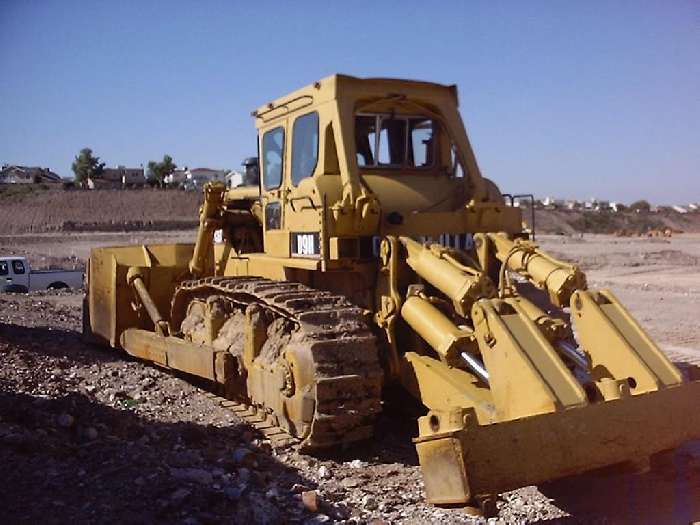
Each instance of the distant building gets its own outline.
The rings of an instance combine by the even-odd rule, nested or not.
[[[675,205],[671,207],[673,208],[672,209],[678,213],[683,214],[689,213],[688,212],[689,210],[683,206]]]
[[[239,186],[243,183],[243,174],[235,170],[231,170],[225,176],[226,180],[226,184],[227,188],[235,188]]]
[[[197,187],[201,187],[208,182],[220,181],[225,183],[228,170],[221,170],[206,168],[195,168],[189,170],[188,179],[188,183],[189,183]]]
[[[62,182],[61,177],[47,168],[22,166],[18,165],[3,165],[0,171],[0,184],[20,184],[43,183],[58,183]]]
[[[123,166],[118,166],[114,168],[104,168],[100,177],[88,178],[87,185],[89,189],[119,189],[127,187],[143,187],[146,182],[143,168],[127,168]]]
[[[225,169],[197,168],[191,168],[186,167],[175,169],[170,175],[166,176],[164,180],[165,184],[172,187],[181,188],[192,190],[201,188],[203,185],[209,182],[219,181],[224,183],[229,187],[233,187],[229,185],[231,180],[235,181],[237,177],[235,173],[238,173],[238,178],[242,181],[242,177],[240,173]]]
[[[188,178],[189,169],[186,167],[182,168],[176,168],[171,174],[166,176],[164,180],[165,184],[169,186],[178,187],[182,186],[187,182]]]
[[[562,199],[557,199],[548,196],[542,201],[543,207],[550,209],[559,209],[564,208],[566,202]]]

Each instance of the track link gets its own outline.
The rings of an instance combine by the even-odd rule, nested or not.
[[[263,435],[265,439],[269,440],[272,448],[279,450],[300,445],[301,440],[292,436],[284,429],[274,424],[273,420],[263,411],[258,410],[256,407],[220,396],[208,391],[203,391],[204,395],[212,400],[222,407],[234,413],[240,419]]]
[[[313,385],[315,406],[312,424],[300,435],[293,435],[295,429],[280,425],[280,414],[276,414],[273,409],[247,399],[227,399],[213,394],[209,396],[262,433],[276,448],[298,445],[304,449],[318,449],[351,443],[372,437],[374,420],[381,410],[382,371],[378,359],[376,341],[368,326],[361,309],[353,305],[343,296],[310,288],[299,283],[252,277],[216,277],[182,282],[175,292],[172,303],[172,325],[177,332],[191,300],[215,295],[224,297],[244,310],[247,305],[255,303],[265,308],[276,317],[282,317],[292,322],[295,328],[289,344],[309,356],[313,362]]]

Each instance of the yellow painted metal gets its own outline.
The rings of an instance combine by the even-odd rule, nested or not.
[[[457,408],[473,408],[480,424],[494,423],[498,420],[495,407],[490,389],[477,382],[476,378],[465,370],[458,368],[450,367],[441,361],[432,357],[412,352],[407,352],[402,362],[401,381],[405,388],[428,408],[432,410],[447,411]]]
[[[569,337],[571,333],[568,323],[559,318],[554,318],[546,314],[544,311],[529,300],[521,296],[508,297],[508,302],[512,304],[517,304],[522,312],[537,325],[548,340],[553,343],[556,341]]]
[[[495,295],[496,291],[493,284],[487,276],[474,268],[458,267],[447,255],[446,250],[435,244],[425,247],[408,237],[399,237],[407,252],[406,262],[415,272],[450,298],[454,303],[456,311],[461,315],[467,315],[474,301],[481,297],[491,297]]]
[[[468,503],[476,494],[495,493],[632,460],[642,460],[662,451],[669,450],[700,435],[700,412],[696,401],[700,398],[700,382],[695,381],[686,385],[630,397],[622,400],[597,403],[582,409],[567,410],[490,425],[479,425],[468,411],[431,412],[418,420],[420,436],[416,442],[429,501],[436,504]],[[445,479],[460,480],[461,472],[467,472],[467,490],[458,498],[454,487],[463,488],[461,481],[451,488],[445,488]],[[452,462],[442,461],[440,471],[427,463],[435,456],[447,454],[446,450],[452,449]],[[442,430],[442,420],[453,421]],[[464,422],[462,428],[457,428],[460,420]]]
[[[490,385],[499,420],[504,421],[586,405],[586,394],[544,335],[515,302],[483,299],[473,306],[472,314],[478,343],[487,369],[490,373]]]
[[[571,297],[571,305],[572,315],[579,339],[584,350],[590,357],[592,368],[592,376],[597,380],[604,378],[629,381],[632,394],[643,393],[680,384],[683,380],[680,372],[660,350],[610,291],[604,290],[598,292],[578,291]]]
[[[224,184],[220,182],[215,182],[210,184],[205,185],[204,191],[205,195],[204,202],[200,210],[200,224],[199,233],[189,265],[189,270],[193,276],[200,276],[207,273],[207,268],[213,261],[210,255],[211,247],[215,230],[221,227],[222,223],[221,216],[221,206],[226,188]],[[210,268],[208,273],[213,273],[213,269]]]
[[[459,362],[461,352],[471,351],[475,344],[473,332],[467,329],[460,329],[437,308],[424,298],[414,295],[406,299],[401,309],[401,315],[411,328],[418,334],[450,365]]]
[[[220,355],[232,361],[233,357],[227,352],[217,352],[209,345],[195,345],[176,337],[165,337],[146,330],[131,328],[123,332],[120,339],[121,346],[132,356],[148,360],[173,369],[178,370],[224,384],[228,378],[223,373],[225,369],[221,366],[217,367],[217,356]]]
[[[165,315],[170,309],[170,302],[177,284],[188,271],[188,265],[193,252],[193,246],[185,244],[174,245],[157,245],[97,248],[92,250],[89,261],[88,301],[90,329],[94,337],[107,342],[114,347],[120,347],[120,337],[123,331],[131,327],[153,329],[153,322],[148,316],[132,306],[135,301],[134,292],[127,279],[129,268],[138,267],[144,286],[158,311]]]
[[[556,259],[539,250],[535,244],[521,239],[509,239],[505,234],[489,234],[488,237],[495,247],[495,255],[507,268],[527,278],[538,287],[547,291],[551,302],[555,305],[562,307],[567,306],[571,295],[575,290],[586,290],[585,275],[575,266]]]
[[[154,325],[155,329],[159,335],[165,336],[169,335],[170,331],[169,326],[159,311],[157,306],[150,295],[144,282],[143,274],[139,268],[135,267],[131,267],[127,272],[127,282],[134,287],[137,296],[141,304],[145,309]]]

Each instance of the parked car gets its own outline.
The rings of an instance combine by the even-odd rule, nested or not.
[[[80,289],[83,285],[83,272],[76,270],[58,270],[32,271],[27,258],[16,256],[0,257],[0,292],[25,292],[37,290],[73,288]]]

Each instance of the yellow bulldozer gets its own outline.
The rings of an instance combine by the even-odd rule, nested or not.
[[[692,367],[679,372],[610,291],[589,289],[581,269],[541,251],[523,222],[522,208],[481,174],[459,113],[457,87],[425,82],[332,75],[267,104],[252,113],[258,132],[258,158],[249,159],[242,184],[231,189],[218,182],[205,185],[196,243],[96,248],[90,254],[83,329],[89,338],[150,362],[208,380],[218,399],[260,430],[276,445],[295,445],[306,451],[336,448],[371,438],[387,387],[398,387],[425,407],[414,440],[425,481],[426,498],[434,504],[487,506],[498,492],[619,463],[644,463],[653,455],[700,436],[700,372]]]

